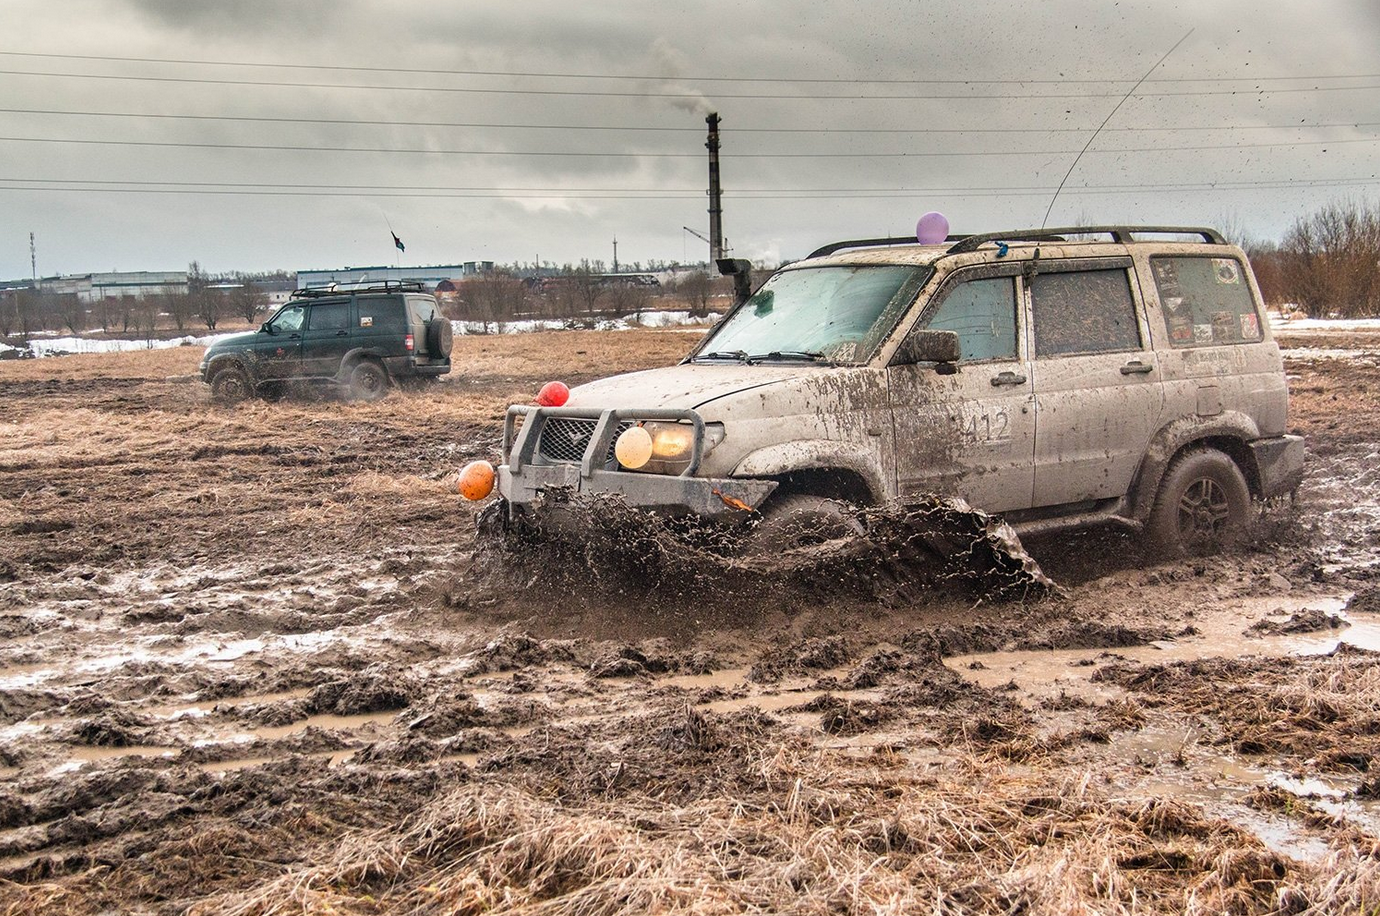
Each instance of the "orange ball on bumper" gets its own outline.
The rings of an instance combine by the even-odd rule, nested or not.
[[[483,499],[493,492],[496,476],[494,466],[485,460],[478,460],[470,463],[461,470],[459,477],[458,490],[461,495],[468,500],[475,501]]]

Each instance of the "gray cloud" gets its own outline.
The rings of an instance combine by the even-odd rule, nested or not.
[[[302,146],[291,151],[0,142],[0,176],[118,182],[179,181],[274,185],[281,196],[1,190],[0,277],[28,274],[27,232],[38,233],[41,271],[177,267],[195,258],[212,269],[327,266],[392,260],[382,209],[420,262],[604,258],[616,233],[622,261],[700,256],[680,226],[706,227],[703,116],[711,108],[722,114],[727,235],[742,254],[796,256],[832,238],[903,233],[927,209],[945,210],[957,232],[1036,223],[1075,154],[1129,86],[1190,27],[1193,35],[1121,110],[1075,169],[1052,217],[1203,223],[1231,213],[1255,236],[1275,237],[1307,209],[1342,194],[1376,195],[1380,185],[1325,185],[1328,180],[1377,178],[1379,129],[1316,126],[1380,123],[1380,90],[1315,91],[1347,81],[1276,82],[1264,78],[1371,72],[1380,16],[1368,2],[1330,4],[1325,15],[1294,6],[1240,2],[1134,2],[1094,6],[1068,0],[1018,8],[988,0],[955,5],[873,0],[862,4],[741,2],[674,11],[663,6],[477,2],[462,4],[81,0],[55,7],[36,0],[10,0],[11,50],[278,63],[634,76],[626,80],[178,66],[8,58],[9,69],[404,86],[406,91],[0,76],[8,108],[283,118],[280,123],[0,114],[0,136]],[[544,129],[306,123],[291,118],[547,125]],[[956,80],[968,83],[726,82],[713,77],[869,80]],[[425,92],[423,86],[511,90],[507,93]],[[307,196],[287,185],[325,185],[333,196]],[[344,147],[420,149],[430,153],[354,152]],[[1167,81],[1229,77],[1253,78],[1231,84]],[[742,98],[792,94],[845,96],[838,99]],[[582,130],[578,127],[659,127],[673,131]],[[863,95],[1009,97],[865,99]],[[1231,182],[1276,182],[1275,188],[1231,189]],[[584,187],[608,189],[602,199],[576,199]],[[955,133],[992,128],[1050,132]],[[673,93],[670,98],[593,93]],[[759,132],[802,127],[829,133]],[[513,90],[592,94],[516,95]],[[1165,190],[1207,182],[1217,189]],[[1183,95],[1225,88],[1234,95]],[[1158,134],[1123,128],[1176,127]],[[1226,132],[1220,126],[1277,127]],[[497,155],[536,152],[596,155]]]

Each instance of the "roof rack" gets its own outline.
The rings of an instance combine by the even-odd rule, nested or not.
[[[388,291],[413,292],[425,292],[425,286],[419,281],[384,280],[380,281],[364,281],[353,284],[342,284],[332,283],[328,286],[304,288],[293,291],[290,298],[320,298],[362,292]]]
[[[1135,242],[1134,234],[1171,234],[1200,236],[1204,242],[1212,244],[1226,244],[1226,240],[1216,230],[1204,227],[1123,226],[1101,226],[1069,227],[1034,230],[1020,230],[970,235],[960,240],[948,249],[949,255],[974,251],[986,242],[1029,241],[1067,241],[1067,235],[1108,234],[1115,243]]]
[[[826,245],[812,252],[808,258],[820,257],[843,250],[854,248],[862,248],[920,244],[915,236],[898,237],[842,241]],[[944,240],[948,242],[965,240],[968,235],[950,235]]]

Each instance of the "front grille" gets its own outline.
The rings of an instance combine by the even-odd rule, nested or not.
[[[537,452],[543,460],[558,463],[581,463],[594,432],[598,420],[593,419],[558,417],[547,417],[542,425]],[[614,443],[619,435],[634,424],[628,420],[618,424],[605,457],[606,462],[614,459]]]

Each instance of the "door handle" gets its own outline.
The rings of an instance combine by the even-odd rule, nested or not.
[[[1024,384],[1027,380],[1026,376],[1009,371],[1004,371],[991,378],[990,382],[992,386],[996,387],[1020,385]]]
[[[337,337],[343,337],[348,336],[349,331],[345,330],[338,330],[335,335]]]
[[[1143,374],[1148,374],[1154,370],[1154,364],[1147,364],[1134,360],[1121,367],[1120,371],[1122,375]]]

